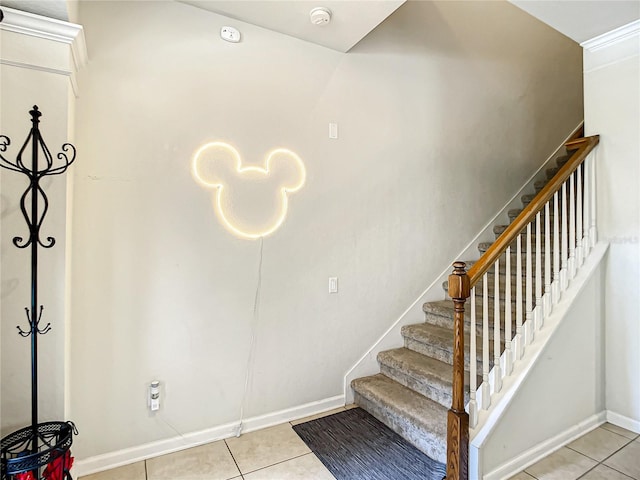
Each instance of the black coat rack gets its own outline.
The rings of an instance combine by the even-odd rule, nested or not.
[[[70,473],[71,463],[70,450],[73,434],[78,434],[73,423],[60,421],[38,422],[38,337],[51,331],[51,323],[41,326],[43,306],[38,304],[38,248],[50,249],[55,245],[55,239],[47,236],[44,242],[40,236],[41,227],[49,208],[49,200],[39,182],[43,177],[63,174],[75,160],[76,148],[66,142],[54,160],[42,138],[39,128],[41,113],[36,105],[30,112],[32,125],[29,135],[17,155],[15,162],[8,161],[1,153],[6,152],[11,142],[8,137],[0,134],[0,166],[5,169],[24,174],[30,183],[20,199],[20,209],[28,227],[28,238],[15,236],[11,242],[20,250],[30,247],[31,261],[30,307],[25,308],[29,328],[17,327],[20,337],[30,337],[31,343],[31,425],[14,432],[3,438],[0,445],[1,480],[73,480]],[[29,153],[30,146],[31,161],[24,161],[23,156]]]

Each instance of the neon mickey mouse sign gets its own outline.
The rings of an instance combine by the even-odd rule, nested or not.
[[[288,207],[288,195],[297,191],[304,185],[306,177],[305,167],[299,156],[291,150],[280,148],[273,150],[267,154],[263,167],[251,166],[243,166],[239,152],[229,144],[222,142],[213,142],[204,145],[194,154],[192,165],[192,173],[196,181],[206,188],[215,189],[213,197],[214,209],[219,220],[228,230],[241,237],[254,239],[266,236],[276,231],[285,220]]]

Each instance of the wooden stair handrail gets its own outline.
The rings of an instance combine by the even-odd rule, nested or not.
[[[516,239],[527,225],[534,220],[535,216],[554,195],[560,189],[562,185],[584,160],[587,156],[599,142],[599,134],[569,141],[564,144],[569,149],[578,148],[570,158],[547,184],[523,210],[481,257],[467,272],[470,279],[470,284],[472,288],[494,264],[501,255]]]
[[[573,138],[564,144],[569,151],[575,151],[566,163],[506,229],[473,266],[467,272],[465,262],[454,262],[454,270],[449,277],[449,295],[454,301],[454,344],[452,406],[448,412],[447,423],[447,459],[445,480],[468,480],[469,417],[464,408],[464,326],[465,304],[471,290],[496,261],[516,239],[537,214],[562,186],[599,142],[599,135],[582,138]]]

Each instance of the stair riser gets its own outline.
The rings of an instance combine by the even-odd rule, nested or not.
[[[425,316],[425,322],[431,325],[439,326],[445,328],[453,328],[453,318],[449,317],[445,317],[438,315],[426,313]],[[477,335],[482,335],[483,331],[482,319],[480,313],[482,312],[477,312],[476,327],[476,331]],[[465,332],[469,332],[471,325],[471,317],[468,310],[465,313]],[[491,315],[489,321],[489,334],[492,339],[494,335],[494,321]],[[502,318],[500,332],[501,338],[504,338],[505,334],[505,327],[504,318]],[[512,320],[512,333],[515,333],[516,329],[516,324],[515,320]],[[513,314],[511,319],[515,319],[515,314]]]
[[[451,386],[440,386],[434,383],[426,383],[414,378],[405,372],[387,365],[380,364],[380,372],[399,383],[428,398],[442,405],[446,408],[450,408],[452,401],[452,391]],[[467,397],[465,401],[468,401],[468,394]]]
[[[405,347],[417,352],[431,357],[446,363],[453,365],[453,354],[452,350],[443,350],[433,346],[411,339],[405,338]],[[465,370],[470,371],[470,358],[468,348],[465,354]],[[482,372],[482,366],[483,366],[481,354],[479,354],[476,364],[477,372]],[[493,364],[493,357],[490,357],[490,369]]]

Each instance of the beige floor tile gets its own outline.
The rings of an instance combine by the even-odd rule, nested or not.
[[[540,480],[575,480],[583,474],[595,466],[597,462],[579,453],[564,447],[526,469],[526,472]]]
[[[237,438],[231,438],[226,440],[230,450],[243,475],[250,472],[309,453],[310,449],[306,445],[293,430],[289,423],[245,434]]]
[[[106,471],[82,477],[78,480],[146,480],[145,465],[144,461],[132,464],[127,465]]]
[[[293,426],[303,423],[320,418],[321,418],[338,413],[345,411],[345,407],[340,407],[335,409],[324,412],[314,415],[306,417],[290,422]]]
[[[640,441],[638,440],[632,442],[606,460],[605,460],[604,464],[616,470],[634,478],[640,480]]]
[[[148,480],[227,480],[241,475],[224,441],[219,441],[147,460],[147,470]]]
[[[600,464],[594,469],[590,471],[584,476],[579,480],[630,480],[630,477],[614,470],[604,465]]]
[[[618,450],[632,440],[603,428],[597,428],[566,446],[574,450],[600,462]]]
[[[508,480],[535,480],[535,478],[523,471],[512,477]]]
[[[613,424],[609,423],[604,423],[601,427],[630,439],[634,439],[639,436],[638,435],[638,434]]]
[[[326,468],[314,454],[310,453],[254,472],[243,476],[245,480],[335,480],[335,478]]]

